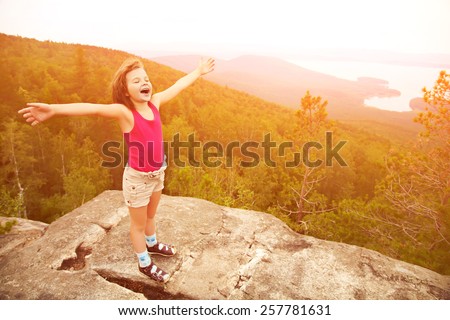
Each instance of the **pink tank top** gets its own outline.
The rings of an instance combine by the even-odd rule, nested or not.
[[[148,105],[151,109],[154,116],[154,120],[146,120],[137,110],[132,110],[134,121],[134,125],[132,129],[129,133],[124,133],[124,138],[127,144],[128,156],[128,165],[132,168],[139,171],[146,172],[155,171],[161,168],[164,162],[164,153],[162,127],[159,112],[155,106],[149,101]]]

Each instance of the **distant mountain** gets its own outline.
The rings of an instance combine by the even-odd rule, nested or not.
[[[409,105],[412,110],[420,112],[423,111],[425,111],[425,108],[427,105],[424,100],[423,98],[418,97],[410,100],[410,104]]]
[[[205,78],[217,83],[254,94],[265,99],[286,105],[295,108],[299,107],[299,101],[308,89],[313,94],[322,96],[329,101],[332,108],[331,113],[338,118],[348,107],[361,107],[364,99],[375,96],[381,97],[398,96],[400,92],[389,88],[384,80],[369,78],[360,78],[360,81],[350,81],[300,67],[296,65],[277,58],[254,56],[243,56],[230,60],[216,60],[216,70]],[[191,71],[196,65],[199,57],[191,55],[192,56],[170,56],[153,58],[152,60],[185,72]]]
[[[318,50],[310,49],[308,50],[303,50],[303,52],[290,54],[283,58],[291,60],[301,60],[308,59],[330,61],[354,61],[398,65],[420,67],[426,67],[446,69],[450,68],[450,53],[403,53],[378,50],[350,49],[322,49]]]
[[[362,120],[374,121],[385,124],[398,126],[416,131],[416,127],[412,121],[414,114],[410,112],[402,113],[377,109],[370,107],[364,107],[364,99],[375,96],[381,97],[398,96],[400,92],[389,88],[385,80],[365,77],[361,77],[356,81],[345,80],[329,75],[306,69],[278,58],[246,55],[230,60],[216,60],[216,67],[214,72],[206,76],[207,79],[216,83],[253,94],[267,100],[282,104],[294,108],[299,108],[300,100],[308,89],[314,95],[320,95],[329,102],[327,109],[330,118],[349,121]],[[181,56],[173,56],[155,57],[151,59],[157,62],[188,73],[196,67],[199,57],[194,55],[183,55]]]

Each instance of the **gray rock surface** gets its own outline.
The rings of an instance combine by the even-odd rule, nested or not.
[[[15,221],[16,223],[11,230],[11,231],[4,235],[0,235],[0,259],[9,252],[15,249],[18,250],[34,240],[40,238],[45,232],[48,226],[48,224],[42,222],[24,219],[7,217],[0,217],[0,224],[5,227],[6,223]]]
[[[34,227],[0,237],[0,299],[7,299],[450,299],[450,278],[424,268],[386,257],[376,252],[355,246],[321,240],[297,234],[276,218],[266,213],[223,207],[201,199],[163,196],[157,216],[158,240],[177,245],[178,254],[171,258],[155,256],[153,261],[172,275],[167,285],[159,285],[139,273],[129,237],[129,217],[120,191],[106,191],[99,196],[49,225],[27,222]],[[26,225],[27,221],[21,221],[15,228]],[[15,245],[10,244],[14,236]]]

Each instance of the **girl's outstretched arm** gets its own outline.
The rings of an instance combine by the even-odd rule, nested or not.
[[[201,59],[198,66],[195,70],[183,77],[178,80],[177,82],[167,89],[161,92],[154,94],[151,100],[153,104],[159,108],[159,106],[167,102],[173,98],[177,95],[183,90],[189,86],[197,79],[201,76],[210,72],[214,71],[215,61],[212,57],[208,59]]]
[[[124,120],[126,117],[126,107],[120,104],[99,104],[81,103],[59,104],[31,103],[27,103],[27,107],[18,111],[18,113],[23,115],[27,122],[33,126],[50,118],[56,115],[74,116],[95,115],[113,118],[120,120]]]

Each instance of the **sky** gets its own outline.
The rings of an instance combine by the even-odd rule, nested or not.
[[[271,0],[217,0],[213,1],[197,0],[133,0],[125,1],[111,0],[107,1],[85,0],[0,0],[0,32],[24,37],[70,43],[78,43],[129,51],[145,50],[154,51],[156,55],[162,52],[206,54],[220,52],[223,56],[246,53],[261,54],[298,52],[324,49],[376,50],[406,53],[450,53],[450,18],[450,0],[338,0]]]

